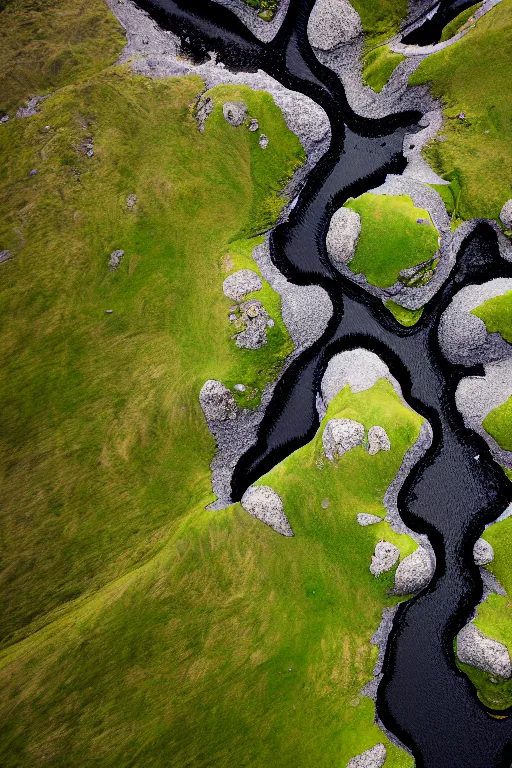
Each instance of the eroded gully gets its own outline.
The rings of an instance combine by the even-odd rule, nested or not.
[[[437,344],[437,320],[454,293],[465,285],[500,276],[512,276],[512,267],[500,258],[494,231],[483,223],[463,243],[455,269],[439,294],[427,305],[421,321],[413,329],[400,328],[377,301],[337,274],[330,265],[325,250],[325,236],[331,215],[348,197],[359,195],[383,182],[387,173],[400,173],[406,165],[401,151],[404,134],[415,131],[420,114],[400,113],[381,120],[365,120],[352,113],[338,78],[317,61],[307,42],[306,25],[314,0],[292,1],[282,28],[271,44],[261,44],[232,13],[215,3],[196,0],[141,0],[140,4],[161,26],[179,34],[188,52],[198,58],[215,49],[219,60],[232,69],[254,71],[260,68],[287,87],[308,95],[328,113],[333,134],[329,150],[310,174],[288,221],[272,231],[271,256],[281,271],[297,284],[320,283],[330,294],[335,313],[323,337],[294,361],[278,384],[259,429],[257,443],[241,458],[233,477],[233,498],[238,499],[251,483],[313,437],[319,425],[315,399],[329,358],[339,351],[361,346],[377,352],[400,382],[408,403],[432,423],[434,444],[410,474],[399,496],[399,511],[407,526],[429,536],[437,557],[437,570],[428,588],[399,608],[388,643],[383,678],[378,690],[377,711],[385,726],[413,752],[418,766],[438,768],[510,768],[512,757],[512,718],[493,719],[478,701],[474,687],[455,665],[452,639],[469,619],[482,594],[481,578],[472,556],[473,545],[486,524],[497,518],[512,498],[511,487],[489,453],[486,443],[476,434],[466,429],[455,407],[454,391],[462,375],[483,373],[480,367],[470,371],[445,364]]]

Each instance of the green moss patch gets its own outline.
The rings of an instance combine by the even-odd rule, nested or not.
[[[391,52],[389,46],[385,45],[376,48],[368,52],[364,58],[363,71],[363,80],[364,84],[369,86],[376,92],[380,92],[386,84],[394,70],[405,58],[403,55]]]
[[[365,50],[369,50],[384,42],[398,33],[400,25],[407,15],[408,7],[408,0],[352,0],[352,5],[360,15],[365,38]]]
[[[471,28],[472,24],[475,23],[473,17],[475,13],[483,4],[482,2],[478,2],[459,14],[448,24],[444,27],[441,38],[441,42],[448,40],[459,32],[467,28]]]
[[[455,44],[425,59],[410,79],[411,84],[431,83],[433,95],[444,101],[445,122],[442,131],[447,140],[443,142],[432,140],[424,150],[425,157],[436,171],[447,178],[447,174],[456,173],[460,183],[459,215],[464,219],[481,218],[498,219],[502,205],[510,196],[510,179],[512,175],[512,126],[509,93],[512,76],[512,0],[504,0],[479,20],[477,26]],[[467,119],[461,120],[455,116],[464,111]]]
[[[361,215],[361,232],[354,257],[348,266],[355,273],[364,273],[369,282],[378,287],[390,287],[399,280],[399,274],[402,270],[417,266],[432,259],[438,247],[438,233],[432,222],[428,211],[415,207],[410,197],[405,195],[396,196],[378,195],[367,193],[357,198],[349,200],[345,205]],[[430,224],[418,224],[417,219],[426,220]]]
[[[512,395],[505,403],[491,411],[482,422],[484,428],[497,442],[499,446],[505,450],[512,451]]]
[[[259,11],[259,17],[266,21],[271,21],[279,8],[280,0],[243,0],[250,7]]]
[[[478,307],[472,310],[472,313],[484,321],[487,330],[491,333],[499,332],[507,342],[512,343],[512,290],[502,295],[492,298],[484,302]]]
[[[416,310],[412,310],[405,308],[390,299],[385,302],[386,307],[400,324],[405,327],[413,327],[419,320],[423,313],[423,307]]]

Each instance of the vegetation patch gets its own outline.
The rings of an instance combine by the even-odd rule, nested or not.
[[[496,441],[501,448],[508,451],[512,451],[512,395],[506,402],[491,411],[482,422],[484,428]]]
[[[271,21],[279,8],[280,0],[243,0],[250,7],[258,10],[261,18],[266,21]]]
[[[512,122],[510,118],[509,92],[512,75],[512,0],[504,0],[479,20],[477,26],[455,44],[425,59],[410,79],[411,84],[431,83],[433,94],[444,102],[445,122],[441,131],[446,140],[442,142],[433,139],[424,150],[424,155],[433,168],[445,178],[455,173],[460,183],[460,196],[458,202],[458,213],[462,219],[479,218],[498,219],[502,205],[510,196],[510,179],[512,175]],[[457,117],[463,112],[464,120]]]
[[[416,310],[411,310],[403,307],[390,299],[385,302],[386,307],[400,324],[405,327],[412,327],[419,321],[423,313],[423,307]]]
[[[402,21],[406,18],[408,10],[408,0],[351,0],[351,3],[360,16],[365,37],[365,50],[367,51],[388,40],[398,33]]]
[[[364,58],[363,67],[363,80],[364,84],[369,86],[376,92],[380,92],[386,84],[395,69],[405,58],[402,54],[393,53],[390,49],[388,45],[382,45],[368,52]]]
[[[441,38],[441,42],[448,40],[464,29],[470,29],[475,22],[474,17],[475,12],[483,5],[483,2],[478,2],[459,14],[448,24],[444,27]]]
[[[426,265],[424,274],[418,274],[418,280],[429,279],[433,275],[434,264],[429,265],[438,247],[438,233],[432,222],[428,211],[415,207],[410,197],[406,195],[394,196],[367,194],[350,200],[345,205],[356,211],[361,217],[361,232],[354,257],[348,266],[355,273],[363,273],[371,284],[381,288],[393,286],[400,278],[400,272],[422,264]],[[403,277],[404,281],[410,283],[410,279]]]
[[[472,310],[472,313],[481,319],[490,333],[499,332],[507,342],[512,343],[512,290],[502,295],[487,300],[476,308]]]

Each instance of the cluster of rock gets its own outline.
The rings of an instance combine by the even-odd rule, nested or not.
[[[247,269],[241,269],[227,277],[223,284],[223,291],[226,296],[239,303],[229,309],[229,319],[234,325],[237,331],[232,337],[239,348],[255,350],[260,348],[267,343],[267,329],[274,326],[274,320],[269,316],[261,302],[255,299],[241,301],[246,295],[262,290],[262,280],[254,271]]]
[[[213,0],[216,2],[232,10],[245,24],[256,37],[263,42],[271,42],[279,30],[286,15],[290,0],[280,0],[279,6],[270,21],[265,16],[261,16],[258,10],[239,0]]]
[[[232,126],[237,128],[245,124],[250,132],[255,132],[259,130],[259,123],[257,119],[253,117],[247,119],[248,109],[247,105],[243,102],[239,101],[233,102],[225,102],[223,105],[223,115],[226,121]],[[258,141],[260,148],[265,149],[268,147],[269,139],[264,133],[261,133]],[[204,115],[204,106],[202,112],[202,119]],[[204,129],[204,121],[202,124]]]
[[[364,442],[365,430],[364,425],[352,419],[344,418],[333,418],[327,422],[322,435],[322,439],[325,456],[332,462],[344,455],[346,452],[359,445],[364,445],[368,453],[373,456],[382,450],[390,451],[391,447],[389,438],[383,427],[373,425],[368,432],[368,438]]]
[[[503,206],[500,213],[500,219],[502,223],[506,230],[512,230],[512,199],[508,199]]]
[[[233,393],[222,384],[222,382],[215,380],[207,380],[203,386],[199,395],[199,401],[204,414],[207,421],[224,421],[236,419],[239,410],[236,404]]]

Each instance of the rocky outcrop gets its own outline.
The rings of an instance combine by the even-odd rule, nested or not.
[[[244,510],[253,517],[259,519],[278,533],[284,536],[292,536],[294,535],[288,520],[285,514],[282,500],[278,493],[268,486],[251,486],[242,497],[241,504]]]
[[[424,548],[420,546],[414,552],[403,559],[399,565],[395,574],[395,579],[393,592],[397,595],[405,595],[417,592],[424,588],[431,580],[434,570],[434,565],[429,554]]]
[[[355,211],[346,207],[341,207],[334,214],[331,219],[326,239],[326,246],[328,254],[331,259],[335,264],[348,264],[353,258],[361,230],[361,220],[359,214]]]
[[[367,450],[370,455],[375,455],[381,451],[391,451],[391,446],[389,438],[385,429],[379,426],[372,426],[368,432],[368,443]]]
[[[470,623],[461,630],[457,637],[457,655],[460,662],[505,679],[512,677],[512,665],[508,649],[501,643],[488,637],[479,630],[474,624]]]
[[[382,520],[379,516],[368,513],[357,513],[357,520],[358,524],[364,527],[382,522]]]
[[[355,420],[343,418],[335,418],[328,421],[323,432],[322,439],[325,455],[332,462],[336,459],[341,457],[345,453],[358,445],[361,445],[364,437],[365,429],[363,425]]]
[[[224,102],[222,109],[224,118],[232,127],[238,127],[243,124],[247,116],[248,109],[246,104],[240,101]]]
[[[503,206],[500,213],[500,220],[507,230],[512,230],[512,199],[509,199]]]
[[[211,113],[213,112],[214,106],[214,102],[212,97],[206,94],[202,94],[197,103],[195,111],[195,115],[198,129],[202,134],[204,132],[206,121]]]
[[[371,560],[370,571],[374,576],[378,576],[392,568],[400,558],[400,550],[396,546],[389,542],[382,540],[376,544],[374,553]]]
[[[401,389],[398,383],[391,374],[386,364],[374,353],[362,348],[357,348],[333,356],[328,364],[321,383],[321,390],[324,403],[328,405],[337,394],[348,384],[353,393],[361,392],[371,388],[380,379],[384,378],[390,381],[398,395],[402,396]]]
[[[347,768],[382,768],[386,760],[387,753],[385,745],[380,743],[370,749],[351,759],[347,764]]]
[[[266,332],[268,327],[272,327],[274,323],[264,308],[261,302],[254,300],[250,300],[240,305],[240,321],[244,328],[240,333],[236,334],[235,341],[237,347],[246,349],[255,350],[259,349],[267,343],[267,339]]]
[[[38,105],[43,102],[50,97],[50,94],[43,96],[36,96],[30,99],[27,103],[25,107],[21,107],[17,110],[16,114],[16,118],[24,118],[32,116],[39,112]]]
[[[494,551],[490,543],[485,540],[486,539],[479,538],[474,546],[473,552],[474,558],[476,565],[480,566],[484,566],[492,562],[494,558]]]
[[[262,282],[260,277],[254,271],[247,269],[240,269],[227,277],[223,283],[223,291],[225,296],[237,302],[239,302],[250,293],[258,291],[262,289]]]
[[[512,355],[512,345],[505,341],[500,333],[489,333],[482,319],[471,312],[488,300],[503,295],[512,290],[512,278],[497,278],[480,285],[469,285],[459,291],[453,298],[441,317],[438,329],[438,337],[442,352],[446,359],[453,364],[467,366],[492,362]]]
[[[208,380],[203,386],[199,395],[199,401],[205,417],[207,421],[224,421],[236,419],[238,410],[233,393],[224,386],[220,381],[214,380]]]
[[[257,38],[264,42],[269,42],[273,40],[281,26],[289,6],[290,0],[280,0],[278,8],[273,17],[270,21],[262,19],[257,8],[253,8],[240,0],[215,0],[213,1],[228,8],[240,18]]]
[[[6,250],[0,250],[0,264],[5,262],[9,260],[10,259],[12,254],[10,250],[4,249]]]
[[[317,0],[310,15],[307,28],[308,39],[312,47],[325,51],[330,51],[339,45],[350,41],[362,33],[362,25],[358,14],[348,0]]]
[[[110,255],[109,262],[109,267],[110,271],[115,271],[119,266],[124,255],[124,250],[118,249],[113,251]]]

